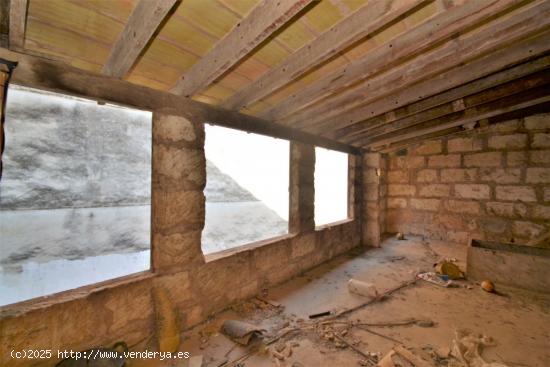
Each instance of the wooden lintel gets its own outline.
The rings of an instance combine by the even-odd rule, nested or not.
[[[287,127],[251,116],[213,106],[169,93],[136,85],[120,79],[92,73],[66,65],[60,62],[40,58],[0,48],[0,58],[19,62],[18,66],[13,75],[12,83],[24,86],[92,99],[99,101],[122,105],[144,110],[155,111],[182,116],[190,120],[204,122],[268,136],[297,141],[347,153],[358,154],[360,150],[352,146]]]

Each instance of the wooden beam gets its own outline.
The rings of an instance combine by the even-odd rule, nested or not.
[[[381,126],[379,128],[369,131],[363,139],[357,140],[355,145],[365,146],[369,145],[378,140],[400,134],[400,130],[409,129],[413,127],[435,119],[443,120],[454,113],[458,112],[491,102],[512,95],[534,88],[550,84],[550,74],[549,70],[544,70],[506,83],[460,99],[436,107],[392,123]],[[459,101],[462,103],[455,103]]]
[[[395,0],[386,0],[370,2],[353,13],[326,31],[310,43],[305,45],[291,55],[285,60],[233,95],[221,104],[224,108],[233,109],[242,109],[296,79],[308,70],[333,56],[350,45],[379,30],[415,9],[425,5],[432,0],[407,0],[404,5]]]
[[[261,117],[271,120],[281,120],[286,116],[317,101],[330,94],[374,75],[392,67],[415,55],[419,54],[433,45],[453,36],[471,25],[482,22],[519,3],[519,0],[493,0],[489,1],[468,1],[465,5],[452,8],[447,11],[432,18],[407,32],[367,53],[364,57],[341,67],[335,72],[292,95],[272,108],[260,113]]]
[[[368,144],[369,147],[380,147],[404,140],[408,139],[417,138],[432,133],[461,126],[484,119],[486,119],[506,113],[548,102],[550,102],[550,91],[547,86],[535,88],[482,105],[474,107],[448,115],[428,121],[419,125],[411,127],[404,132],[399,131],[393,136],[376,140]]]
[[[421,82],[434,76],[440,76],[446,71],[474,60],[487,54],[506,47],[513,43],[521,41],[530,35],[549,28],[550,22],[550,2],[544,1],[534,6],[523,9],[473,32],[462,35],[433,50],[426,52],[412,60],[397,67],[387,72],[368,79],[357,86],[337,95],[312,108],[285,119],[283,123],[297,127],[316,126],[308,130],[312,132],[326,131],[342,126],[346,126],[374,115],[370,110],[369,103],[385,97],[390,96],[393,105],[384,112],[412,102],[412,100],[405,101],[393,98],[392,94],[404,90],[408,86]],[[414,100],[425,98],[442,91],[471,80],[442,80],[431,87],[431,93],[426,92],[415,96]]]
[[[152,37],[169,13],[172,8],[179,0],[140,0],[133,10],[124,28],[117,41],[114,45],[107,60],[102,69],[102,74],[114,77],[122,78],[129,72],[145,49]]]
[[[235,111],[230,111],[169,93],[136,85],[120,79],[92,73],[66,65],[59,62],[19,53],[0,48],[0,58],[19,63],[12,77],[12,83],[34,88],[87,98],[103,102],[112,103],[139,109],[179,115],[191,120],[204,122],[268,136],[297,141],[347,153],[358,154],[358,149],[345,144],[280,125],[251,116],[241,114]]]
[[[546,103],[539,104],[529,107],[513,111],[482,120],[477,122],[479,126],[475,129],[483,133],[483,128],[487,126],[496,124],[500,122],[507,121],[514,119],[517,119],[536,114],[546,113],[550,112],[550,102],[544,102]],[[442,130],[410,139],[400,141],[385,147],[378,147],[375,149],[369,149],[369,151],[378,151],[382,153],[389,153],[406,148],[412,145],[423,142],[427,140],[438,138],[451,136],[452,135],[463,134],[465,130],[461,126]]]
[[[205,55],[184,74],[172,90],[173,93],[189,97],[199,92],[207,87],[237,63],[309,4],[312,0],[263,0],[255,6],[245,18],[240,22]]]
[[[27,14],[28,0],[10,0],[9,23],[9,46],[14,47],[23,48],[24,44],[25,37],[26,23]]]
[[[550,67],[550,54],[529,62],[524,63],[473,81],[451,89],[428,98],[388,112],[393,114],[394,118],[388,122],[384,114],[340,129],[330,135],[334,138],[350,144],[362,139],[367,134],[370,136],[387,132],[394,123],[400,123],[408,118],[414,117],[426,112],[435,117],[439,113],[452,112],[449,102],[468,96],[510,81],[514,80]]]

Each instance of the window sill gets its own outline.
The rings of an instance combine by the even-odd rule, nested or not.
[[[334,227],[353,222],[356,219],[352,218],[347,218],[342,220],[325,224],[318,226],[315,227],[315,231],[330,230]]]
[[[296,236],[296,234],[287,234],[279,236],[250,243],[236,247],[232,248],[209,254],[204,255],[205,261],[207,263],[220,260],[224,258],[230,257],[242,253],[252,251],[270,244],[290,239]]]

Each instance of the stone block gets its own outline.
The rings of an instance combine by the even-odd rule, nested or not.
[[[550,130],[550,116],[549,112],[544,114],[539,114],[526,117],[525,116],[524,122],[525,128],[529,129],[530,130]]]
[[[527,152],[523,151],[519,151],[521,152],[507,152],[506,155],[506,163],[508,167],[522,167],[526,165],[527,161]]]
[[[544,201],[550,201],[550,188],[544,188],[544,192],[543,197]]]
[[[461,163],[461,158],[460,154],[443,154],[439,155],[430,156],[428,162],[428,167],[459,167]]]
[[[482,139],[475,137],[468,137],[464,138],[456,138],[448,140],[447,145],[447,149],[449,153],[460,152],[465,152],[478,151],[482,149]]]
[[[198,136],[195,130],[195,124],[181,116],[157,114],[154,123],[154,138],[164,141],[177,142],[183,141],[192,142],[196,140]]]
[[[407,199],[403,198],[388,198],[387,201],[387,207],[390,208],[406,208],[407,206]]]
[[[441,169],[441,182],[472,182],[476,180],[477,169],[473,168],[469,169]]]
[[[489,233],[493,235],[496,234],[502,234],[506,233],[509,228],[509,221],[505,219],[494,217],[483,217],[479,219],[479,225],[482,230]]]
[[[495,182],[502,184],[519,183],[521,179],[521,169],[517,168],[505,168],[507,169],[499,168],[481,168],[479,177],[481,181]]]
[[[435,140],[431,141],[428,141],[421,144],[421,145],[414,149],[414,153],[417,155],[425,155],[438,154],[442,152],[442,141],[440,140]]]
[[[511,218],[524,218],[527,214],[527,208],[524,204],[518,203],[491,202],[487,202],[486,205],[486,211],[488,215],[495,216]]]
[[[175,268],[181,269],[196,264],[200,264],[204,262],[204,258],[201,248],[201,230],[192,230],[181,233],[174,233],[165,235],[161,233],[154,233],[152,239],[152,256],[154,270],[160,272],[171,271]]]
[[[159,145],[155,147],[153,166],[154,173],[164,176],[174,181],[183,185],[183,180],[188,181],[194,184],[196,188],[202,189],[206,182],[206,162],[203,150],[182,148],[163,145]]]
[[[535,205],[532,210],[532,217],[536,219],[545,219],[550,220],[550,206],[546,205]]]
[[[405,163],[407,168],[421,168],[425,166],[425,157],[421,156],[410,156],[406,158],[406,163]]]
[[[476,215],[480,213],[480,205],[478,202],[472,201],[449,200],[445,202],[445,207],[447,211],[455,213],[460,213]]]
[[[497,167],[501,166],[502,162],[502,156],[503,156],[501,152],[486,152],[482,153],[469,154],[464,156],[464,166],[469,167]]]
[[[379,153],[365,153],[363,156],[363,167],[368,168],[381,168],[381,154]]]
[[[490,199],[490,188],[488,185],[478,184],[455,184],[455,196],[460,198],[477,199]]]
[[[440,200],[438,199],[421,199],[411,198],[410,202],[411,208],[418,210],[438,211],[440,204]]]
[[[363,170],[363,183],[368,184],[375,184],[379,183],[380,178],[377,173],[377,169],[369,168],[367,168]]]
[[[437,171],[433,169],[422,169],[417,172],[417,174],[416,181],[422,183],[427,182],[431,183],[432,182],[436,182],[438,178]]]
[[[153,230],[165,231],[167,230],[177,232],[188,229],[202,229],[204,224],[205,210],[205,199],[202,191],[176,191],[174,192],[162,192],[154,193],[152,202],[153,208]]]
[[[388,176],[387,179],[388,183],[408,183],[409,181],[409,171],[407,170],[393,170],[388,172]]]
[[[512,228],[512,233],[516,236],[528,239],[534,238],[541,235],[545,229],[545,227],[541,225],[532,222],[526,221],[514,221]]]
[[[498,135],[489,137],[488,144],[489,148],[496,149],[517,149],[526,148],[528,140],[527,139],[527,134],[512,134],[510,135]]]
[[[507,132],[513,132],[519,129],[520,125],[520,121],[516,119],[517,120],[511,120],[500,122],[495,124],[491,124],[488,128],[488,131],[493,132],[500,132],[498,133]]]
[[[526,175],[526,182],[529,183],[535,183],[533,184],[542,183],[550,183],[550,168],[527,168]]]
[[[533,148],[546,148],[550,147],[550,133],[536,133],[538,134],[534,134],[533,139],[531,146]]]
[[[389,184],[388,187],[388,195],[391,196],[413,196],[415,193],[415,187],[411,185],[397,184]]]
[[[379,184],[366,184],[368,185],[364,185],[364,189],[363,196],[365,201],[377,201],[379,198],[379,194],[380,194],[379,190],[380,186]]]
[[[537,164],[546,165],[550,166],[550,150],[533,150],[529,152],[530,158],[530,162],[533,164]]]
[[[507,201],[534,202],[536,202],[536,196],[535,192],[533,188],[529,186],[496,186],[496,200]]]
[[[420,186],[419,195],[423,197],[448,197],[450,192],[450,188],[449,185],[441,184],[432,184],[428,185],[424,185]]]

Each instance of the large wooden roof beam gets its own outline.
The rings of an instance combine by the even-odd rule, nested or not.
[[[24,44],[25,37],[26,23],[27,14],[28,0],[10,0],[9,23],[9,48],[23,48]]]
[[[326,31],[310,43],[305,45],[291,55],[281,63],[273,68],[222,103],[223,107],[231,109],[242,109],[283,86],[291,82],[310,69],[328,59],[347,47],[377,31],[416,8],[421,7],[432,0],[407,0],[404,5],[395,0],[387,0],[385,1],[373,1],[362,7]]]
[[[178,0],[140,0],[133,10],[124,28],[117,41],[113,47],[107,60],[103,67],[102,74],[122,79],[129,72],[145,49],[150,40]]]
[[[268,136],[297,141],[347,153],[359,154],[360,150],[351,146],[329,139],[317,136],[251,116],[213,106],[169,93],[136,85],[120,79],[93,73],[69,66],[63,63],[0,48],[0,58],[12,61],[18,62],[18,66],[14,72],[11,82],[24,86],[93,99],[99,101],[107,102],[149,111],[168,111],[172,114],[182,116],[191,120],[204,122]]]
[[[498,21],[472,34],[467,34],[394,69],[364,82],[358,87],[332,98],[314,109],[296,116],[292,116],[293,126],[298,127],[311,126],[307,131],[328,133],[338,129],[378,115],[420,99],[426,98],[456,86],[487,75],[510,65],[503,65],[499,68],[494,67],[503,61],[492,55],[504,50],[523,44],[525,49],[518,49],[515,62],[525,61],[519,54],[532,58],[545,52],[548,47],[527,50],[527,39],[549,28],[550,22],[550,2],[543,2],[509,18]],[[478,69],[470,68],[468,74],[457,75],[459,79],[448,77],[456,69],[463,69],[462,65],[476,64]],[[413,88],[420,84],[424,85],[423,89]],[[384,108],[379,107],[380,101],[384,101]],[[484,58],[482,65],[477,61]],[[415,90],[415,94],[411,94],[411,90]]]
[[[550,102],[550,92],[547,86],[542,86],[503,98],[483,105],[470,108],[439,118],[431,120],[423,124],[410,129],[403,133],[397,134],[395,136],[381,139],[372,142],[369,146],[375,147],[380,147],[401,141],[414,138],[444,130],[456,127],[463,126],[485,119],[544,103]]]
[[[258,5],[254,7],[246,17],[240,22],[203,57],[184,74],[172,90],[173,93],[189,97],[196,94],[206,88],[286,23],[313,0],[262,0]]]
[[[260,116],[269,120],[282,120],[286,116],[330,95],[333,91],[340,90],[392,67],[415,55],[419,54],[440,42],[449,38],[475,23],[481,22],[508,8],[518,4],[520,0],[493,0],[489,1],[468,1],[464,5],[453,7],[421,24],[391,41],[369,52],[362,58],[340,68],[335,72],[297,92],[268,110],[262,112]]]
[[[449,103],[473,94],[489,89],[550,67],[550,54],[525,63],[494,73],[490,75],[459,86],[433,96],[394,110],[382,115],[362,121],[356,124],[344,127],[334,132],[331,136],[344,142],[352,144],[363,139],[366,135],[371,136],[386,133],[393,130],[398,126],[414,119],[418,119],[422,116],[432,116],[432,118],[439,113],[443,113],[449,109]]]

